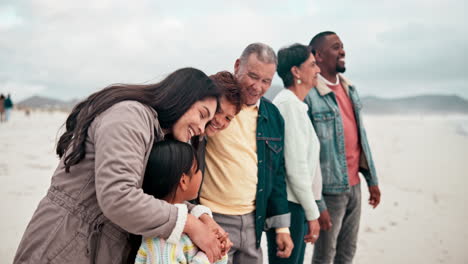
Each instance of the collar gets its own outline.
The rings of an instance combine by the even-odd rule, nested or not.
[[[303,108],[307,111],[308,109],[308,105],[299,99],[296,94],[289,89],[285,88],[283,90],[279,92],[275,98],[275,101],[278,100],[278,103],[284,102],[288,102],[300,105]]]
[[[323,96],[329,93],[334,92],[326,85],[328,84],[324,81],[327,81],[324,77],[319,74],[318,82],[317,83],[316,87],[315,87],[321,96]],[[338,83],[341,83],[347,93],[348,95],[349,93],[349,87],[352,86],[352,83],[346,78],[341,74],[338,74]],[[331,85],[336,85],[332,83]]]
[[[258,117],[262,119],[268,120],[267,113],[265,107],[265,103],[262,104],[262,108],[260,105],[262,100],[267,100],[262,97],[255,105],[257,107],[258,113]]]
[[[256,107],[258,111],[260,109],[260,105],[261,99],[259,99],[255,104],[251,105],[244,104],[242,107],[242,108],[247,107],[247,108]]]
[[[335,86],[339,84],[340,83],[340,79],[338,73],[336,76],[336,83],[333,83],[329,81],[320,74],[318,74],[319,79],[325,83],[327,85],[331,86]]]
[[[255,105],[259,110],[260,104],[261,99],[259,99],[256,103]]]

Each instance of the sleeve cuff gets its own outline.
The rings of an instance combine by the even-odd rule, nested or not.
[[[318,207],[317,203],[314,201],[311,206],[310,210],[305,211],[306,219],[309,221],[318,219],[320,216],[320,212],[321,212]]]
[[[180,239],[186,223],[188,211],[187,206],[184,204],[175,204],[178,210],[176,224],[171,234],[167,240],[168,243],[176,244],[179,243]]]
[[[277,215],[270,217],[265,220],[265,223],[264,230],[267,230],[271,228],[275,228],[290,227],[291,221],[291,217],[290,213],[286,213],[288,214]]]
[[[202,215],[204,214],[208,214],[211,218],[212,217],[212,213],[210,209],[208,207],[201,205],[196,205],[195,208],[194,206],[190,212],[192,215],[198,218]]]
[[[325,202],[323,198],[323,195],[321,200],[317,200],[316,202],[320,212],[327,210],[327,207]]]
[[[285,233],[290,234],[290,232],[289,228],[285,227],[281,228],[276,228],[275,230],[276,234],[281,233]]]
[[[378,180],[376,179],[369,179],[371,180],[366,179],[366,180],[368,187],[373,186],[379,185],[378,184]]]

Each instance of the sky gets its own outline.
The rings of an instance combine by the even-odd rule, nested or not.
[[[188,66],[198,68],[209,74],[224,70],[233,71],[234,62],[249,43],[264,42],[276,50],[294,43],[308,44],[311,38],[319,32],[329,30],[336,32],[344,43],[347,69],[345,74],[356,86],[361,96],[399,97],[423,94],[456,94],[468,99],[468,75],[464,70],[464,65],[468,58],[468,34],[467,3],[463,0],[379,0],[291,1],[277,0],[175,1],[141,0],[130,1],[116,0],[82,0],[78,1],[58,0],[0,0],[0,93],[11,93],[13,99],[20,100],[33,95],[40,95],[66,100],[84,97],[112,83],[148,83],[157,82],[176,69]],[[282,85],[280,78],[276,74],[273,85]]]

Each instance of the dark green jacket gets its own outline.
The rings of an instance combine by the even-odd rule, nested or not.
[[[259,248],[262,231],[272,228],[286,227],[290,227],[290,217],[287,199],[285,177],[285,167],[283,151],[284,141],[284,121],[278,109],[271,102],[263,98],[261,100],[257,122],[256,136],[257,142],[258,174],[258,179],[256,199],[256,209],[255,213],[256,221],[256,244]],[[195,143],[198,154],[200,163],[200,167],[203,171],[205,167],[204,159],[205,155],[206,138]],[[198,199],[191,202],[199,203]]]
[[[279,111],[271,102],[262,97],[260,104],[257,122],[257,132],[256,136],[257,140],[258,178],[256,201],[256,225],[257,247],[260,246],[261,231],[271,228],[286,227],[290,227],[290,216],[288,208],[287,196],[286,191],[284,153],[283,149],[284,145],[284,121]]]

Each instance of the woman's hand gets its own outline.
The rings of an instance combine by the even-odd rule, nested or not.
[[[211,229],[209,230],[211,230],[215,231],[218,235],[218,240],[219,240],[221,244],[221,248],[222,252],[221,251],[222,256],[223,256],[228,253],[233,244],[229,238],[229,233],[225,232],[223,228],[219,226],[213,218],[206,214],[202,214],[199,219]]]
[[[186,224],[184,229],[184,233],[188,235],[195,245],[206,254],[210,262],[212,263],[218,260],[223,256],[222,253],[221,243],[218,238],[219,234],[212,229],[194,216],[188,213]]]
[[[319,236],[320,229],[320,225],[318,220],[311,220],[313,221],[308,221],[308,227],[309,231],[307,235],[304,236],[304,242],[307,243],[315,243]]]

